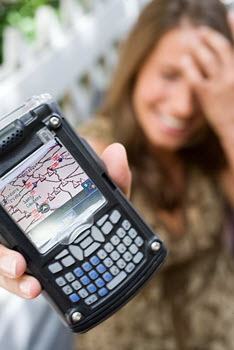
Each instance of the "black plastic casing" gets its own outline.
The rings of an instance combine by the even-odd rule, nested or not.
[[[145,257],[143,262],[138,266],[134,273],[126,278],[117,289],[110,292],[100,301],[89,306],[84,303],[73,303],[55,283],[56,275],[51,273],[48,269],[48,265],[54,262],[54,257],[67,247],[58,243],[54,247],[44,254],[40,253],[19,227],[10,217],[6,211],[0,205],[0,230],[2,243],[11,248],[22,253],[26,260],[29,272],[39,280],[43,288],[43,293],[51,305],[57,312],[63,321],[72,331],[81,333],[90,329],[110,316],[130,300],[146,283],[150,279],[163,263],[167,254],[164,244],[144,221],[126,198],[121,191],[109,177],[104,164],[83,138],[79,137],[66,120],[55,101],[41,105],[28,113],[30,113],[19,120],[32,120],[25,127],[24,133],[28,136],[22,137],[21,143],[17,137],[17,148],[13,144],[7,150],[3,149],[0,158],[0,177],[7,173],[23,160],[44,144],[40,141],[36,134],[40,129],[46,127],[52,130],[91,179],[107,200],[106,204],[94,214],[94,222],[114,209],[118,209],[121,213],[123,218],[129,220],[145,242],[142,249]],[[54,129],[50,122],[51,116],[58,116],[61,120],[61,125]],[[79,322],[73,323],[71,316],[75,311],[80,312],[83,316]],[[156,253],[150,248],[153,241],[160,241],[161,247]],[[72,271],[74,267],[65,267],[63,274]],[[76,267],[84,262],[77,261]]]

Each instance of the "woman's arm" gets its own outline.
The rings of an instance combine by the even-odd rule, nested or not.
[[[182,64],[185,74],[195,93],[204,112],[208,123],[212,127],[216,134],[224,151],[228,164],[227,169],[221,174],[220,179],[221,186],[234,208],[234,140],[234,50],[232,45],[224,36],[210,28],[203,27],[197,30],[197,41],[191,47],[191,54],[184,57]],[[230,25],[234,38],[234,22],[233,17],[230,17]]]

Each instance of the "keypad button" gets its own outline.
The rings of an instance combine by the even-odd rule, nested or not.
[[[63,251],[58,254],[55,258],[57,260],[62,258],[68,254],[69,254],[68,250],[66,249],[63,250]]]
[[[82,261],[83,259],[83,250],[78,246],[74,245],[70,245],[69,248],[69,249],[71,253],[77,260]]]
[[[126,231],[130,229],[131,225],[131,224],[128,220],[124,220],[122,224],[123,227]]]
[[[104,286],[105,284],[105,283],[102,278],[98,278],[95,282],[96,285],[98,285],[96,286],[100,288]]]
[[[127,273],[130,273],[134,270],[135,266],[131,261],[126,267],[125,270]]]
[[[99,264],[101,265],[98,265],[96,269],[97,269],[97,271],[101,274],[105,272],[106,270],[106,268],[103,264]]]
[[[97,272],[94,270],[93,270],[89,272],[89,277],[94,280],[99,276]]]
[[[114,224],[116,224],[119,220],[121,216],[120,212],[118,210],[114,210],[110,216],[110,221]]]
[[[91,231],[89,230],[86,231],[78,236],[78,238],[73,242],[76,244],[77,244],[82,241],[89,235]]]
[[[125,252],[123,255],[124,260],[127,262],[131,261],[132,260],[132,256],[130,252]]]
[[[62,288],[63,292],[67,295],[71,294],[73,291],[73,289],[68,285],[67,285]]]
[[[82,288],[78,293],[81,298],[85,298],[89,295],[85,288]]]
[[[91,237],[87,237],[85,240],[80,243],[80,247],[83,249],[87,248],[87,247],[93,243],[93,239]]]
[[[62,277],[60,277],[55,280],[55,281],[57,285],[61,287],[65,285],[66,283],[65,279]]]
[[[50,264],[48,267],[48,268],[50,271],[51,272],[54,274],[62,270],[63,269],[60,263],[56,262],[57,263]]]
[[[80,299],[78,295],[74,293],[75,294],[70,295],[69,297],[72,302],[78,302]]]
[[[109,215],[107,214],[104,215],[104,216],[97,221],[97,225],[100,226],[102,226],[107,219]]]
[[[80,277],[84,275],[84,271],[79,267],[75,269],[74,272],[77,277]]]
[[[88,305],[90,305],[94,303],[94,302],[98,300],[97,296],[94,294],[92,295],[91,295],[87,298],[85,299],[85,303]]]
[[[119,228],[118,229],[116,232],[119,237],[119,238],[123,238],[126,234],[126,231],[121,227]]]
[[[113,276],[116,276],[120,271],[117,266],[115,266],[115,265],[111,267],[110,270],[110,271]]]
[[[89,256],[94,252],[100,247],[100,243],[95,242],[93,243],[86,249],[84,253],[85,257],[88,257]]]
[[[137,231],[133,228],[131,228],[128,233],[131,238],[134,239],[137,235]]]
[[[113,261],[108,257],[103,261],[106,267],[109,267],[113,265]]]
[[[118,275],[113,278],[107,285],[107,288],[110,290],[114,289],[117,286],[127,277],[127,273],[125,271],[121,271]]]
[[[143,259],[143,254],[140,252],[139,252],[134,256],[133,261],[133,262],[137,264],[138,263]]]
[[[97,289],[95,285],[94,284],[90,284],[87,286],[87,290],[91,293],[93,293],[97,291]]]
[[[119,237],[119,238],[123,238],[126,234],[126,232],[123,228],[119,228],[116,232]]]
[[[75,280],[75,276],[70,272],[66,274],[65,277],[68,282],[71,282]]]
[[[100,262],[99,258],[97,256],[93,256],[90,260],[91,263],[95,266],[99,264]]]
[[[101,227],[102,232],[106,235],[108,235],[111,231],[113,229],[113,225],[108,221]]]
[[[72,286],[75,290],[79,290],[82,286],[80,282],[76,280],[77,281],[72,282],[71,286],[72,284]]]
[[[116,261],[120,258],[120,254],[115,250],[110,254],[110,257],[115,261]]]
[[[104,242],[105,240],[105,238],[101,231],[95,226],[92,227],[92,232],[91,234],[94,240],[98,242]]]
[[[141,247],[142,246],[144,242],[142,238],[139,236],[137,236],[134,242],[135,242],[135,244],[139,247]]]
[[[104,280],[107,282],[111,281],[113,277],[109,272],[106,272],[103,276]]]
[[[109,291],[105,288],[103,288],[99,290],[98,294],[101,296],[105,296],[108,292]]]
[[[107,255],[107,253],[102,249],[98,251],[97,254],[100,259],[104,259]]]
[[[129,248],[130,251],[133,255],[136,254],[139,249],[138,248],[135,244],[132,244]]]
[[[75,261],[73,257],[71,256],[69,256],[65,258],[61,261],[64,266],[67,267],[68,267],[75,263]]]
[[[130,246],[132,242],[132,240],[129,236],[125,236],[123,240],[123,242],[126,246]]]
[[[112,238],[110,240],[113,245],[116,246],[120,243],[120,240],[118,236],[116,235],[112,236]]]
[[[117,247],[118,252],[122,254],[127,250],[126,246],[122,243],[120,243]]]
[[[117,261],[117,266],[121,269],[125,268],[126,264],[126,263],[122,258]]]
[[[90,280],[87,276],[83,276],[83,278],[82,276],[80,280],[83,285],[88,285],[90,282]]]
[[[87,272],[91,270],[92,269],[92,265],[88,262],[85,262],[82,266],[85,271]]]
[[[111,252],[115,249],[114,248],[112,244],[108,242],[108,243],[105,244],[104,248],[108,254],[109,253]]]

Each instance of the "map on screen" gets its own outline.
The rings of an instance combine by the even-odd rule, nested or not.
[[[23,230],[26,233],[32,230],[32,229],[81,192],[86,194],[80,197],[83,199],[96,190],[96,187],[76,161],[61,143],[57,139],[53,139],[36,152],[28,159],[20,164],[3,178],[0,181],[0,200],[2,205],[5,209]]]

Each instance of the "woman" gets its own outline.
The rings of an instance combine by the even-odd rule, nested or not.
[[[109,142],[120,141],[126,148],[133,177],[132,201],[148,222],[165,242],[169,250],[169,257],[160,274],[134,299],[114,316],[87,334],[78,337],[78,344],[82,350],[97,349],[146,350],[234,349],[234,304],[233,300],[234,284],[234,227],[231,222],[230,212],[234,204],[234,155],[233,151],[234,119],[234,62],[232,29],[232,21],[228,22],[226,10],[218,0],[155,0],[146,7],[125,44],[114,79],[99,118],[81,131],[100,152]]]
[[[121,141],[127,149],[133,177],[132,201],[169,248],[169,256],[164,268],[144,289],[141,293],[115,315],[98,327],[84,335],[78,337],[78,347],[85,350],[90,349],[178,350],[207,349],[234,349],[233,322],[234,307],[233,298],[234,274],[234,262],[231,247],[232,237],[226,225],[227,215],[227,202],[231,208],[234,201],[232,135],[234,102],[233,93],[234,78],[232,37],[225,9],[218,0],[154,0],[144,11],[125,45],[117,72],[102,112],[103,116],[83,131],[99,153],[112,141]],[[0,268],[1,272],[0,285],[21,296],[32,298],[40,292],[40,284],[25,274],[25,260],[18,254],[0,246]],[[121,146],[115,144],[107,148],[103,154],[103,159],[107,165],[110,174],[127,195],[130,179],[125,152]],[[19,288],[25,282],[23,291]]]

